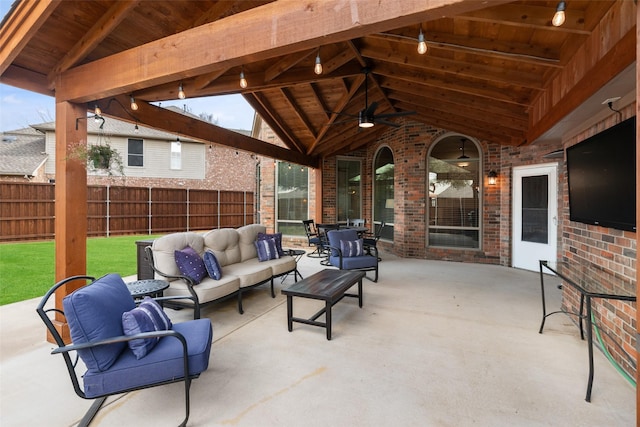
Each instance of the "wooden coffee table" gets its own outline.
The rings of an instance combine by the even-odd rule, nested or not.
[[[362,280],[366,273],[359,271],[351,271],[343,270],[325,269],[306,278],[294,284],[286,289],[282,289],[282,294],[287,296],[287,313],[288,329],[290,333],[293,328],[293,322],[302,323],[326,328],[326,332],[327,340],[331,340],[331,312],[332,306],[346,296],[358,298],[359,306],[361,308],[363,303]],[[325,307],[308,319],[299,318],[293,316],[293,296],[325,301]],[[357,283],[358,285],[358,294],[349,294],[345,292]],[[325,322],[320,322],[316,320],[323,314],[325,314]]]

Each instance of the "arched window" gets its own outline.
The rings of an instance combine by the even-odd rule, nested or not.
[[[435,247],[468,248],[480,248],[480,224],[481,216],[479,191],[481,162],[479,149],[473,141],[461,135],[449,135],[437,142],[432,148],[428,158],[429,205],[428,212],[428,246]]]
[[[382,147],[376,154],[374,159],[373,194],[373,210],[374,230],[381,222],[385,221],[385,227],[382,232],[381,239],[393,240],[394,212],[394,163],[392,151],[387,147]]]

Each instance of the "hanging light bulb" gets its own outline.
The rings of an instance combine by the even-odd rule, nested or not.
[[[138,106],[136,102],[134,97],[132,96],[130,96],[130,105],[131,109],[135,111],[138,110]]]
[[[245,88],[246,88],[248,84],[244,74],[244,73],[243,69],[240,74],[240,87],[244,89]]]
[[[556,27],[562,26],[565,21],[565,12],[566,6],[565,1],[560,1],[557,6],[556,12],[553,17],[552,20],[552,25]]]
[[[183,88],[183,84],[181,82],[179,86],[178,95],[179,99],[185,99],[186,97],[186,95]]]
[[[420,55],[425,54],[427,51],[427,45],[425,41],[425,38],[421,27],[420,30],[418,38],[418,45],[417,50]]]
[[[102,114],[102,112],[99,106],[96,104],[94,108],[94,114],[98,116],[101,116]]]
[[[137,134],[139,133],[139,128],[137,123],[136,122],[134,129],[134,133]]]
[[[315,61],[314,71],[316,75],[321,75],[323,71],[323,66],[322,68],[321,60],[319,54],[319,48],[318,51]]]

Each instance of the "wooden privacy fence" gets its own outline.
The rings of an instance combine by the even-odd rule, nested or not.
[[[193,231],[217,228],[237,227],[255,222],[255,201],[253,192],[209,190],[108,186],[88,186],[87,235],[91,237],[133,234],[159,234],[189,230]],[[0,241],[49,240],[55,237],[55,184],[20,183],[0,182]]]

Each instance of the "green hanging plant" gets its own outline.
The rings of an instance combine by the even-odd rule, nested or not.
[[[83,142],[79,142],[70,146],[69,153],[69,158],[85,163],[89,170],[104,171],[111,175],[117,174],[124,176],[124,168],[122,158],[117,150],[110,146],[108,142],[96,144],[87,144]]]

